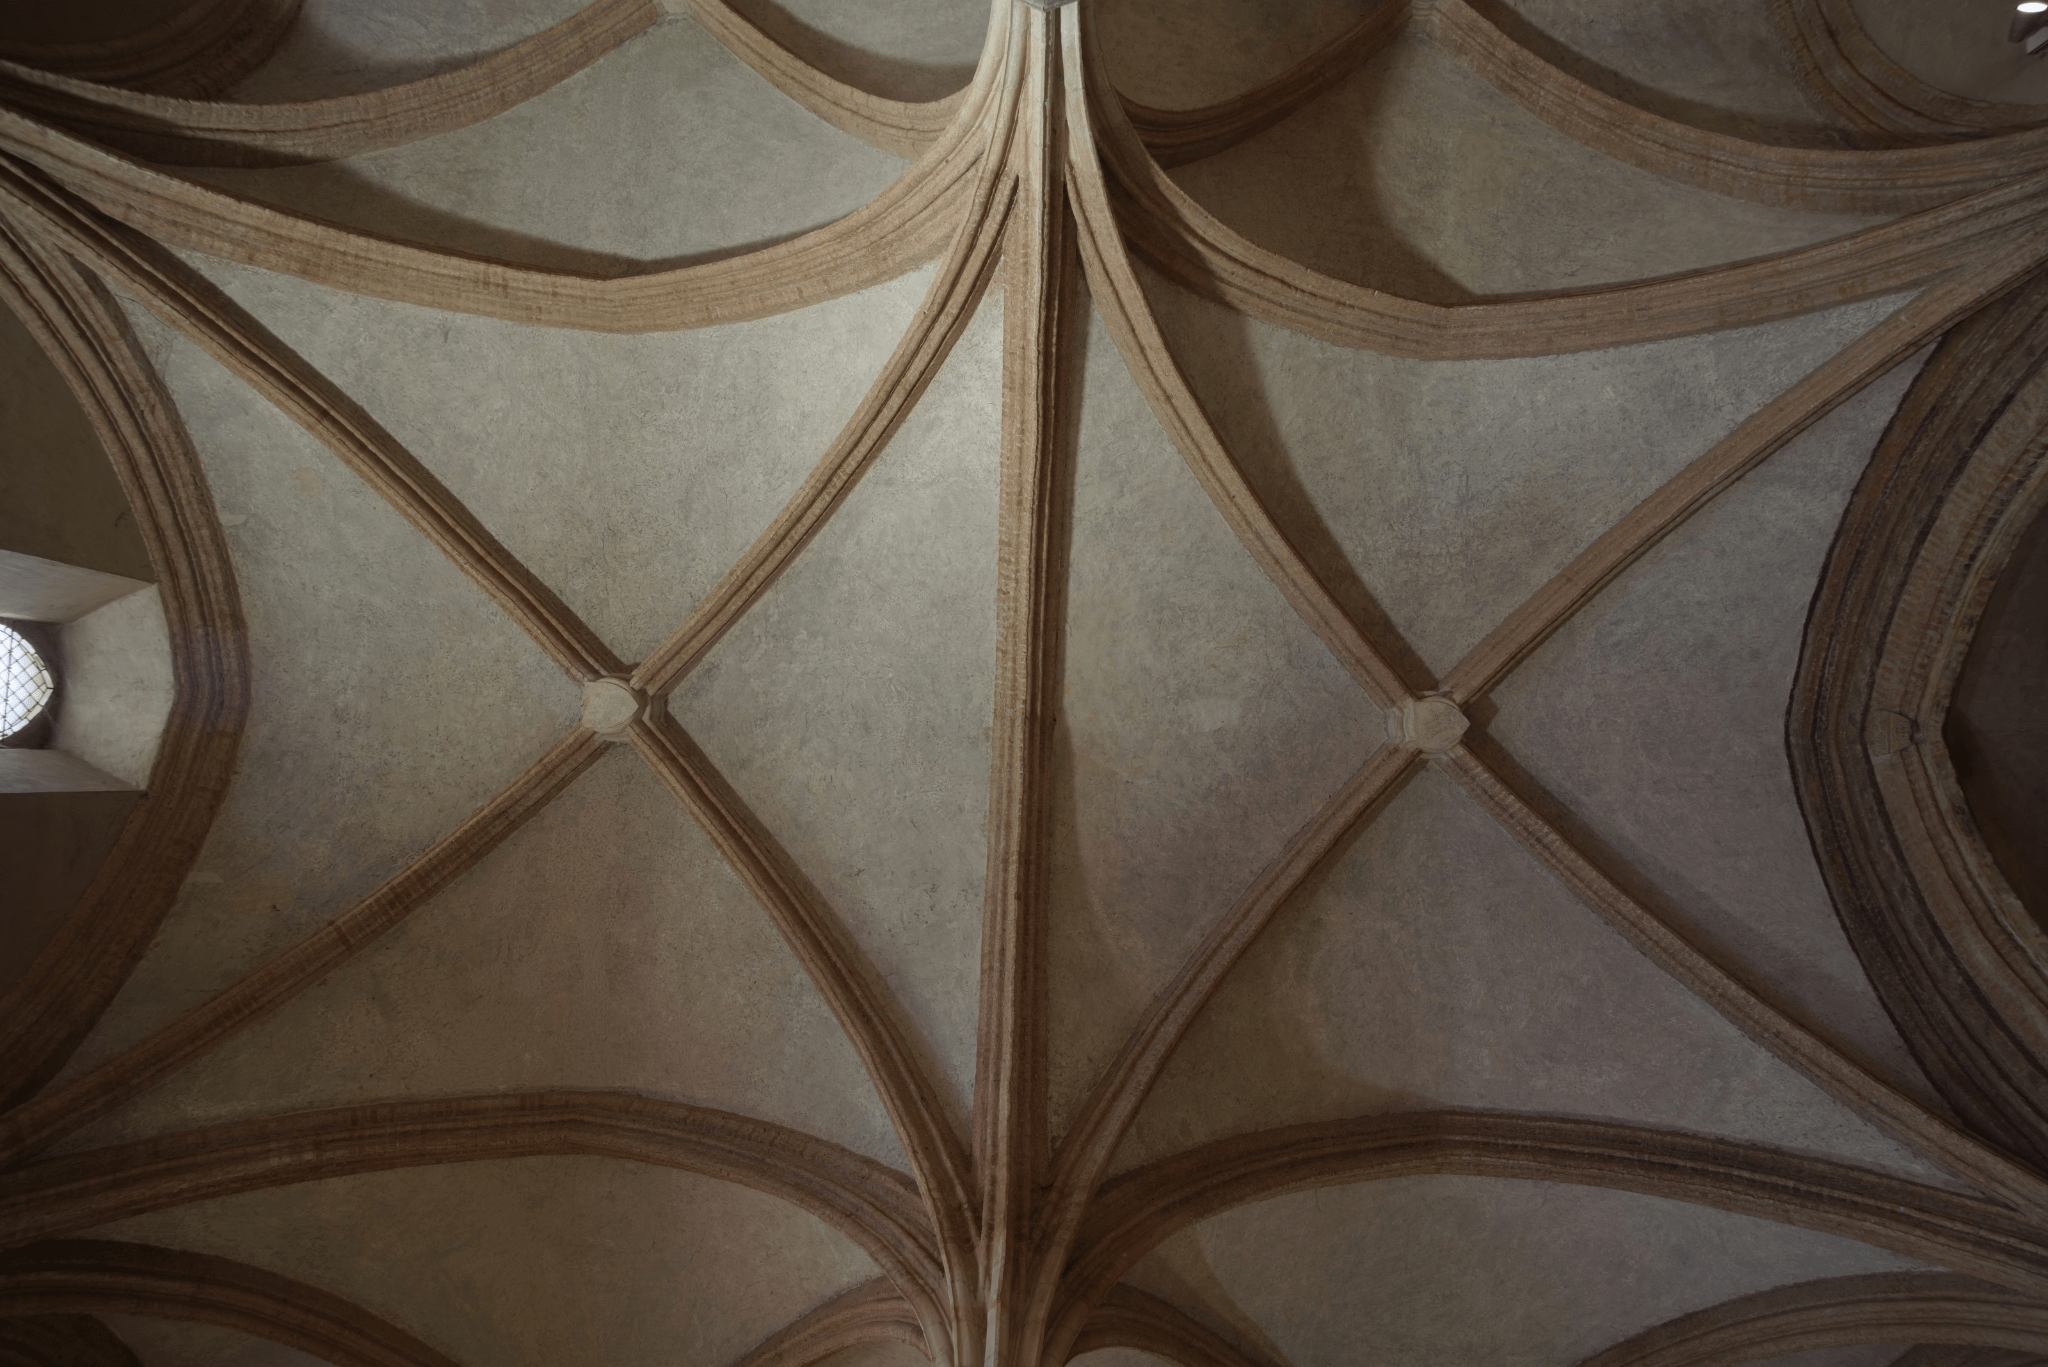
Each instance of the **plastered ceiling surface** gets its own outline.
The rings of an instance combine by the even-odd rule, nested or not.
[[[1941,334],[2048,254],[2025,213],[1969,233],[1906,215],[2029,181],[2020,171],[1910,204],[1824,180],[1863,137],[1809,90],[1773,4],[1554,0],[1376,10],[1347,0],[1080,0],[1055,11],[976,0],[677,0],[614,38],[502,112],[291,165],[157,165],[7,125],[5,214],[28,259],[72,259],[181,425],[236,600],[247,699],[213,807],[103,1004],[18,1093],[0,1210],[33,1236],[132,1243],[238,1268],[300,1311],[263,1317],[83,1298],[145,1367],[997,1364],[1562,1367],[1728,1302],[1831,1278],[2031,1299],[1991,1348],[2048,1344],[2048,1249],[2030,1171],[1970,1136],[1901,1035],[1836,913],[1795,795],[1784,725],[1814,590],[1870,457]],[[214,103],[284,105],[447,79],[582,12],[574,0],[303,0],[282,40]],[[1774,182],[1626,149],[1525,95],[1508,48],[1648,121],[1821,158]],[[1872,39],[1950,94],[2023,101],[2048,88],[1911,4],[1860,0]],[[517,301],[587,279],[699,279],[845,232],[845,246],[650,322],[623,298],[558,318]],[[1841,1312],[1818,1337],[1610,1360],[1876,1367],[1924,1340]],[[160,776],[164,680],[117,678],[78,715],[114,773]],[[1161,111],[1248,108],[1322,61],[1307,93],[1189,152]],[[187,640],[172,581],[76,635],[82,653],[129,629]],[[625,677],[651,710],[608,738],[580,724],[585,683]],[[914,190],[925,207],[857,241],[847,226]],[[1440,701],[1467,731],[1439,742],[1412,720]],[[79,412],[50,397],[43,427],[81,441]],[[434,269],[392,266],[382,239],[418,244]]]

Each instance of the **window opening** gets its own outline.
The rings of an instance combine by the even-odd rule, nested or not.
[[[12,738],[40,716],[54,691],[54,680],[48,665],[27,639],[10,627],[0,623],[0,740]]]

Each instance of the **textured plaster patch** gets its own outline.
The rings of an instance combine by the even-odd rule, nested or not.
[[[158,589],[152,585],[66,624],[59,633],[63,689],[54,735],[54,745],[137,788],[146,787],[172,701],[174,689],[167,628]]]
[[[615,749],[481,864],[331,976],[176,1076],[69,1141],[76,1148],[281,1111],[486,1091],[616,1088],[748,1114],[822,1136],[901,1168],[904,1159],[850,1043],[757,904],[678,803],[631,752]]]
[[[1158,990],[1262,866],[1384,738],[1383,716],[1296,615],[1243,549],[1153,417],[1099,320],[1092,320],[1082,387],[1063,694],[1055,739],[1053,882],[1050,933],[1052,1131],[1059,1134]]]
[[[1199,203],[1251,240],[1331,276],[1439,304],[1504,293],[1555,290],[1660,276],[1786,251],[1847,234],[1881,220],[1761,206],[1696,189],[1608,158],[1559,134],[1420,37],[1401,38],[1344,82],[1289,119],[1228,151],[1171,172]]]
[[[74,1072],[201,1001],[328,920],[402,867],[517,775],[575,722],[578,691],[492,602],[329,453],[196,350],[139,314],[133,320],[190,428],[217,506],[222,510],[250,641],[252,702],[230,792],[173,912],[145,959],[71,1065]]]
[[[549,91],[489,120],[426,140],[330,163],[273,169],[179,168],[194,178],[238,194],[376,233],[540,265],[615,271],[628,261],[724,255],[817,228],[862,206],[895,180],[906,164],[821,122],[745,66],[692,20],[666,19]]]
[[[972,1086],[986,841],[997,524],[1001,299],[991,291],[917,408],[812,543],[671,698],[670,706],[853,931],[936,1062],[956,1121],[964,1126]]]
[[[1227,979],[1172,1059],[1119,1156],[1119,1167],[1135,1166],[1228,1135],[1290,1124],[1444,1106],[1557,1113],[1704,1132],[1850,1159],[1934,1181],[1932,1170],[1880,1136],[1677,984],[1575,898],[1443,775],[1425,767],[1281,913]]]
[[[1903,365],[1800,437],[1623,574],[1497,689],[1491,733],[1553,797],[1572,811],[1715,954],[1756,976],[1777,1001],[1916,1094],[1930,1093],[1849,947],[1812,855],[1785,753],[1785,714],[1811,596],[1840,515],[1871,451],[1918,366]]]
[[[1178,1235],[1136,1268],[1130,1279],[1296,1367],[1344,1367],[1366,1361],[1436,1366],[1564,1367],[1669,1318],[1779,1284],[1816,1278],[1914,1268],[1921,1264],[1852,1241],[1658,1198],[1592,1188],[1460,1177],[1410,1177],[1291,1195],[1224,1213]]]
[[[1420,658],[1412,663],[1418,678],[1440,677],[1504,617],[1624,514],[1766,403],[1906,302],[1901,295],[1747,329],[1588,353],[1498,361],[1424,362],[1341,348],[1242,317],[1147,274],[1147,285],[1170,343],[1226,440],[1279,520],[1358,621],[1386,623]]]
[[[277,335],[343,388],[435,474],[510,550],[629,662],[655,649],[747,549],[818,462],[883,366],[929,285],[929,268],[853,296],[769,319],[690,331],[621,337],[531,327],[352,296],[273,274],[205,261],[202,268]]]
[[[850,1241],[796,1207],[744,1188],[676,1170],[595,1158],[542,1157],[387,1171],[250,1193],[137,1217],[101,1228],[100,1235],[232,1257],[321,1287],[354,1301],[461,1362],[507,1367],[553,1367],[586,1363],[724,1363],[831,1296],[878,1274],[874,1264]]]

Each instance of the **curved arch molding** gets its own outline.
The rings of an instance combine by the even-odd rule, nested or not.
[[[2036,1164],[2048,1160],[2048,939],[2019,903],[1969,817],[1940,729],[1957,675],[1995,577],[2048,495],[2048,278],[2039,277],[1951,331],[1908,392],[1844,515],[1813,603],[1788,716],[1788,744],[1797,791],[1819,862],[1847,933],[1882,999],[1933,1084],[1975,1129]]]

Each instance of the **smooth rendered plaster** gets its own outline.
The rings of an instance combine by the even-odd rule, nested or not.
[[[282,1111],[490,1091],[612,1087],[747,1114],[817,1134],[900,1168],[905,1165],[889,1122],[840,1027],[762,911],[683,809],[635,756],[616,748],[482,863],[316,986],[159,1086],[65,1142],[72,1150]]]
[[[1384,621],[1415,655],[1410,664],[1424,681],[1442,676],[1508,614],[1623,515],[1763,406],[1907,302],[1901,295],[1746,329],[1602,351],[1500,361],[1425,362],[1339,347],[1232,313],[1147,273],[1143,276],[1169,343],[1224,437],[1282,524],[1359,622]]]
[[[226,531],[248,632],[252,701],[230,791],[172,913],[147,955],[70,1067],[87,1066],[196,1003],[321,925],[400,869],[542,754],[576,720],[579,690],[480,590],[330,454],[211,360],[137,311],[135,324],[191,430]]]
[[[948,1105],[964,1134],[973,1081],[984,887],[995,620],[1002,299],[992,288],[910,418],[799,558],[671,698],[670,711],[692,733],[844,920],[897,1000],[944,1081]]]
[[[0,870],[6,871],[8,897],[5,915],[0,913],[0,993],[12,985],[28,968],[104,862],[140,795],[132,790],[105,788],[80,791],[0,791]],[[32,752],[0,750],[0,778],[13,756]]]
[[[692,19],[674,15],[639,34],[589,68],[503,115],[434,138],[335,162],[271,169],[183,168],[192,178],[258,200],[373,232],[534,265],[606,273],[640,262],[703,260],[763,246],[836,220],[881,194],[907,165],[819,121],[738,60]]]
[[[1291,1195],[1224,1213],[1185,1231],[1140,1264],[1129,1280],[1233,1331],[1292,1367],[1346,1367],[1361,1362],[1401,1363],[1406,1367],[1564,1367],[1666,1319],[1788,1281],[1914,1268],[1921,1264],[1843,1239],[1654,1197],[1554,1184],[1458,1177],[1411,1177]]]
[[[1917,369],[1917,361],[1898,368],[1809,430],[1626,571],[1495,691],[1489,731],[1535,781],[1654,892],[1662,907],[1713,951],[1757,980],[1781,1004],[1923,1101],[1933,1097],[1851,951],[1817,868],[1792,785],[1785,745],[1785,714],[1813,590],[1841,513],[1871,451]]]
[[[1225,223],[1258,244],[1339,279],[1430,302],[1448,304],[1492,295],[1557,290],[1668,275],[1791,250],[1872,226],[1878,218],[1767,207],[1684,186],[1587,149],[1546,125],[1413,32],[1397,40],[1346,80],[1288,119],[1227,151],[1171,172],[1177,184]]]
[[[152,584],[63,625],[58,636],[63,693],[52,744],[137,788],[146,788],[174,695],[169,637],[158,589]]]
[[[816,466],[885,364],[930,285],[931,267],[839,300],[753,322],[641,336],[607,336],[516,324],[354,296],[270,273],[201,260],[208,274],[281,339],[340,385],[452,491],[488,529],[626,661],[642,659],[682,623],[700,598],[732,567]]]
[[[1448,778],[1425,768],[1279,914],[1212,1000],[1172,1059],[1117,1158],[1122,1170],[1231,1135],[1298,1123],[1444,1107],[1573,1115],[1715,1134],[1843,1159],[1941,1183],[1941,1174],[1881,1136],[1672,980],[1563,887]]]
[[[1219,916],[1307,818],[1381,742],[1383,716],[1304,624],[1244,550],[1151,413],[1099,319],[1090,313],[1080,393],[1063,687],[1053,741],[1053,858],[1049,931],[1052,1130],[1058,1136],[1148,1005]]]
[[[741,1187],[670,1169],[597,1158],[545,1157],[395,1170],[254,1192],[140,1216],[103,1227],[97,1235],[232,1257],[336,1292],[420,1337],[459,1362],[505,1367],[558,1367],[575,1362],[624,1367],[725,1363],[815,1305],[877,1274],[874,1264],[842,1235],[795,1207]]]

